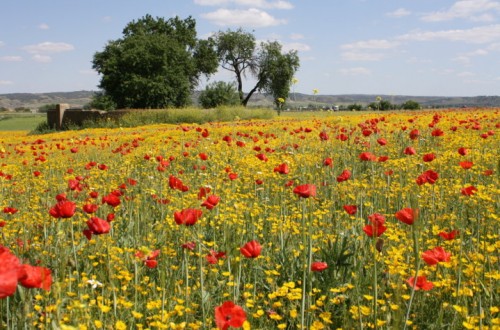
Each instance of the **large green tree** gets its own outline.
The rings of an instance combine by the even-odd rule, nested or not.
[[[183,20],[177,17],[166,20],[147,15],[142,18],[131,22],[124,28],[122,38],[108,42],[103,51],[95,53],[93,60],[93,67],[101,76],[99,87],[103,90],[103,94],[114,102],[118,108],[154,108],[181,107],[187,105],[190,101],[191,92],[196,86],[202,74],[209,75],[216,72],[218,65],[218,59],[211,40],[203,40],[197,39],[195,19],[189,17]]]
[[[273,96],[275,100],[279,98],[285,99],[288,97],[293,76],[299,67],[299,58],[296,51],[290,51],[286,53],[282,53],[282,46],[277,42],[262,42],[258,48],[254,35],[241,29],[234,31],[230,30],[224,31],[220,31],[214,36],[217,52],[222,68],[230,71],[234,73],[241,104],[246,106],[252,95],[257,91],[263,91]],[[243,91],[243,81],[248,73],[257,80],[255,86],[245,95]]]

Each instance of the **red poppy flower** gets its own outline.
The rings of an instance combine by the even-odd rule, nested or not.
[[[345,141],[349,138],[346,134],[342,133],[338,135],[337,134],[336,139],[337,139],[341,141]]]
[[[495,172],[493,171],[494,170],[488,169],[484,171],[483,174],[485,176],[490,176]]]
[[[182,211],[178,212],[174,212],[174,218],[175,222],[179,225],[191,226],[195,224],[199,219],[202,215],[202,211],[197,209],[187,208],[189,209],[183,209]]]
[[[26,275],[20,279],[20,284],[27,288],[40,288],[49,292],[52,282],[51,270],[47,268],[28,265],[24,264],[22,267]]]
[[[220,197],[215,195],[212,195],[210,196],[200,205],[205,207],[209,210],[212,210],[219,202],[220,201]]]
[[[420,134],[419,130],[417,129],[412,129],[414,130],[410,131],[409,135],[410,139],[414,140],[418,138]]]
[[[246,319],[246,314],[242,307],[237,305],[230,301],[225,301],[222,305],[215,308],[215,321],[218,329],[222,330],[226,330],[230,327],[239,328],[237,327],[242,327]]]
[[[91,214],[96,212],[99,206],[95,204],[85,204],[82,209],[86,213]]]
[[[260,153],[256,155],[257,158],[262,161],[267,162],[268,160],[267,156],[265,155],[266,154]]]
[[[462,168],[468,170],[466,169],[470,169],[473,165],[473,162],[469,161],[463,161],[459,163]]]
[[[199,156],[200,159],[204,161],[206,161],[208,159],[208,155],[205,153],[200,153]]]
[[[211,188],[209,187],[200,187],[199,192],[197,196],[199,200],[200,200],[206,197],[209,192],[210,194]]]
[[[385,146],[387,144],[387,140],[383,138],[379,138],[378,140],[377,138],[377,143],[382,146]]]
[[[18,209],[17,209],[13,207],[4,207],[3,212],[3,213],[12,215],[18,212]]]
[[[281,164],[274,168],[274,172],[278,172],[280,174],[288,174],[290,170],[288,164],[284,163]]]
[[[469,151],[465,148],[464,147],[460,147],[459,149],[458,147],[458,153],[463,156],[465,156],[468,152]]]
[[[386,219],[384,218],[386,217],[379,213],[374,213],[370,215],[369,214],[368,219],[373,225],[380,226],[384,224]]]
[[[382,156],[378,157],[377,161],[380,162],[384,162],[388,160],[390,158],[387,156]]]
[[[363,161],[374,161],[378,158],[375,155],[369,152],[363,152],[359,155],[359,159]]]
[[[137,251],[134,256],[142,260],[146,267],[150,268],[152,269],[157,267],[158,263],[159,262],[155,259],[159,256],[161,250],[155,250],[146,255],[141,251]]]
[[[338,175],[336,179],[340,184],[340,182],[347,181],[351,176],[351,172],[349,170],[345,169],[339,176]]]
[[[104,203],[109,205],[113,207],[117,207],[121,202],[119,198],[116,194],[111,193],[107,195],[102,197],[102,201],[103,205]]]
[[[229,173],[228,176],[228,178],[232,181],[237,179],[238,178],[238,174],[236,173]]]
[[[180,246],[184,249],[186,249],[192,251],[196,248],[196,243],[194,242],[188,242],[183,244]]]
[[[69,218],[73,216],[75,214],[76,210],[76,205],[75,203],[65,199],[59,201],[49,210],[49,214],[54,217],[57,218]]]
[[[327,158],[323,161],[323,166],[327,166],[331,167],[333,166],[333,162],[332,158],[329,157]]]
[[[444,135],[444,132],[440,129],[438,128],[434,130],[431,133],[431,135],[435,137],[439,137]]]
[[[429,266],[435,265],[440,262],[446,262],[450,261],[451,253],[447,253],[442,247],[435,247],[434,249],[428,250],[422,253],[422,258]]]
[[[472,186],[468,186],[461,189],[461,194],[465,196],[471,196],[475,194],[478,190],[476,187]]]
[[[321,131],[323,132],[320,132],[319,136],[321,141],[324,141],[329,140],[329,137],[325,131]]]
[[[343,207],[347,214],[352,215],[354,215],[357,211],[357,206],[355,205],[344,205]]]
[[[433,283],[428,281],[427,280],[425,276],[417,276],[417,278],[415,282],[415,277],[412,277],[407,280],[407,282],[410,286],[412,289],[414,286],[416,291],[422,289],[420,290],[428,291],[432,289],[433,287]]]
[[[320,272],[328,268],[328,264],[325,262],[312,262],[311,265],[311,271],[316,272]]]
[[[97,217],[91,217],[87,222],[88,229],[84,230],[83,233],[87,238],[89,240],[91,239],[92,235],[98,235],[107,233],[111,230],[110,225],[108,221],[101,219]]]
[[[18,280],[26,275],[23,269],[19,260],[15,255],[11,253],[9,249],[0,245],[0,299],[5,298],[14,294],[17,288]]]
[[[416,209],[409,208],[405,208],[395,213],[395,217],[400,221],[406,224],[411,225],[413,224],[416,219],[418,212]]]
[[[379,237],[385,232],[387,228],[385,226],[381,225],[367,225],[363,227],[363,231],[370,237]]]
[[[458,230],[453,230],[450,232],[449,233],[444,231],[439,233],[438,235],[445,240],[451,240],[455,239],[459,232]]]
[[[294,188],[293,192],[299,196],[299,197],[304,198],[315,197],[316,195],[316,186],[312,184],[304,184],[306,185],[301,185]]]
[[[437,180],[439,177],[438,173],[431,170],[428,170],[423,173],[416,179],[416,183],[419,185],[426,184],[424,183],[434,184]]]
[[[437,156],[433,153],[428,153],[430,154],[425,154],[423,157],[423,161],[425,162],[429,162],[433,161],[436,157]]]
[[[414,155],[416,154],[416,150],[412,147],[407,147],[406,149],[405,147],[404,154],[409,155]]]
[[[210,250],[210,252],[206,257],[207,262],[211,264],[217,264],[218,260],[222,258],[225,258],[226,255],[225,252],[219,252],[212,250]]]
[[[179,179],[172,175],[170,175],[169,180],[169,185],[171,189],[178,190],[185,192],[189,190],[189,187],[183,184],[182,180]]]
[[[253,241],[248,242],[243,246],[240,249],[241,254],[247,258],[256,258],[261,254],[262,246],[255,240],[251,240]]]

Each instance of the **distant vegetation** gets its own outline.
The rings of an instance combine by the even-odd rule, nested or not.
[[[77,91],[73,92],[41,93],[26,93],[0,94],[0,111],[12,111],[18,107],[23,107],[38,111],[39,109],[49,105],[61,103],[67,103],[76,108],[89,108],[94,96],[98,92],[92,91]],[[284,108],[296,109],[301,107],[311,109],[327,108],[337,106],[341,109],[347,110],[351,106],[360,106],[359,110],[366,109],[367,105],[375,101],[377,95],[352,94],[348,95],[315,95],[317,96],[299,93],[294,93],[292,99],[287,99]],[[380,95],[383,99],[387,100],[393,104],[403,104],[410,100],[417,102],[423,108],[437,108],[476,107],[496,107],[500,106],[500,96],[453,97],[425,96]],[[248,104],[249,108],[271,108],[275,107],[273,98],[264,94],[259,93],[254,95]],[[195,106],[199,106],[199,97],[202,92],[196,91],[191,94],[191,103]]]

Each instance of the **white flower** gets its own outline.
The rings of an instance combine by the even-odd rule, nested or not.
[[[94,279],[90,279],[92,280],[88,280],[87,283],[92,286],[92,289],[96,289],[98,287],[102,287],[103,285],[102,283]]]

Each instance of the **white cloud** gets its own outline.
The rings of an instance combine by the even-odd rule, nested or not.
[[[30,45],[23,47],[24,50],[30,53],[36,54],[43,53],[54,53],[70,51],[74,50],[74,46],[73,45],[61,42],[57,43],[51,42],[44,42],[34,45]]]
[[[355,68],[350,68],[340,69],[339,72],[344,75],[358,76],[359,75],[369,75],[371,74],[371,70],[368,69],[363,67],[353,67]]]
[[[42,30],[47,30],[49,29],[49,25],[45,23],[43,23],[39,25],[38,24],[38,28]]]
[[[373,40],[360,41],[353,43],[341,45],[340,47],[343,51],[341,55],[344,60],[351,61],[378,61],[382,60],[386,56],[379,51],[388,50],[398,47],[400,43],[399,41],[393,41],[382,39],[371,39]],[[371,51],[377,51],[379,52],[369,52]]]
[[[253,8],[246,10],[239,10],[219,9],[213,12],[201,14],[201,16],[217,25],[224,26],[258,27],[264,27],[285,24],[287,20],[278,19],[263,11]]]
[[[36,54],[32,56],[32,59],[36,62],[43,63],[47,63],[52,61],[52,58],[50,56],[38,54]]]
[[[232,4],[242,6],[254,8],[273,9],[292,9],[294,6],[290,2],[281,0],[274,1],[260,0],[195,0],[194,3],[198,5],[205,6],[221,6],[228,5]]]
[[[0,80],[0,86],[4,86],[11,85],[14,83],[12,81],[2,80]]]
[[[299,40],[304,39],[304,35],[296,33],[292,33],[291,35],[290,33],[290,39],[295,40]]]
[[[406,9],[402,8],[400,8],[392,12],[387,13],[386,16],[397,18],[408,16],[412,13]]]
[[[483,49],[477,49],[477,50],[466,53],[461,54],[453,59],[453,61],[466,65],[470,64],[471,60],[471,57],[482,56],[488,55],[489,53],[487,50]]]
[[[311,49],[312,48],[308,45],[303,43],[294,42],[290,43],[282,43],[283,51],[287,52],[291,50],[302,51],[310,51]]]
[[[383,59],[384,58],[384,54],[378,53],[358,52],[343,52],[341,55],[343,60],[352,61],[379,61]]]
[[[441,11],[432,12],[424,15],[421,19],[428,22],[437,22],[463,18],[474,20],[488,19],[491,19],[490,15],[483,16],[485,13],[491,11],[496,11],[500,10],[500,2],[488,0],[461,0],[455,2],[449,9]]]
[[[355,43],[341,45],[341,49],[345,50],[358,51],[370,49],[389,49],[397,47],[400,43],[397,41],[391,41],[383,39],[373,39],[371,40],[355,42]]]
[[[493,25],[481,26],[468,29],[445,30],[437,31],[417,32],[413,32],[397,37],[398,40],[407,41],[429,41],[438,40],[459,41],[469,43],[490,43],[494,41],[500,41],[500,24]]]
[[[22,57],[18,56],[3,56],[1,57],[0,58],[0,62],[18,62],[22,61]]]

